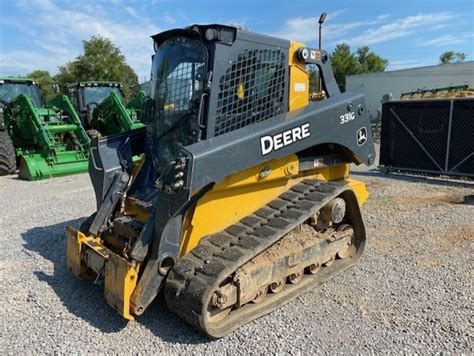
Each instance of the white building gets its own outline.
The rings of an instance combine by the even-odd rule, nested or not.
[[[372,119],[380,118],[380,112],[382,97],[386,94],[391,93],[393,99],[399,99],[402,93],[424,89],[439,88],[451,86],[458,86],[467,84],[470,88],[474,88],[474,61],[468,61],[462,63],[430,66],[375,73],[369,73],[357,75],[346,76],[346,90],[351,91],[362,92],[365,96],[366,104]]]

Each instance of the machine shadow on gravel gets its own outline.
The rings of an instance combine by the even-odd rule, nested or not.
[[[92,326],[105,333],[117,332],[127,327],[127,322],[108,305],[103,295],[103,286],[94,284],[89,281],[81,281],[67,271],[66,264],[65,230],[68,225],[78,227],[86,218],[80,218],[44,227],[35,227],[22,234],[24,249],[38,254],[52,262],[54,266],[54,274],[50,275],[40,271],[34,273],[38,280],[46,283],[53,289],[69,312],[86,321]],[[197,332],[185,323],[169,312],[162,297],[158,297],[158,302],[154,303],[143,316],[137,318],[137,322],[145,326],[164,341],[191,344],[209,342],[210,339]]]

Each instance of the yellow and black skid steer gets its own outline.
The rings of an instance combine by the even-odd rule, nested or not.
[[[91,149],[89,170],[97,201],[97,211],[78,229],[67,228],[67,264],[70,271],[82,279],[104,280],[106,301],[127,320],[142,315],[161,290],[171,311],[211,337],[222,337],[248,322],[270,312],[356,263],[364,250],[366,234],[359,207],[366,201],[368,194],[364,184],[349,178],[349,164],[373,164],[375,153],[363,94],[341,93],[334,78],[327,51],[307,48],[303,44],[249,32],[225,25],[195,25],[153,35],[155,51],[152,67],[151,95],[142,109],[146,127],[93,141]],[[318,67],[325,99],[311,103],[306,66],[310,63]]]

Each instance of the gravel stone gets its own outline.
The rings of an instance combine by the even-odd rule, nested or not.
[[[444,352],[473,353],[472,249],[474,238],[474,207],[464,203],[464,196],[474,194],[474,185],[470,183],[379,174],[375,171],[357,170],[352,177],[366,182],[371,196],[362,209],[369,239],[365,254],[359,264],[272,313],[246,325],[227,337],[219,340],[208,339],[168,312],[161,296],[140,318],[127,323],[108,306],[103,296],[103,286],[79,280],[66,271],[66,259],[64,233],[66,225],[79,226],[95,209],[95,197],[87,174],[78,175],[36,182],[24,182],[12,176],[0,178],[0,350],[1,354],[48,353],[195,353],[289,353],[293,354],[322,353],[374,353],[403,352],[429,354]]]

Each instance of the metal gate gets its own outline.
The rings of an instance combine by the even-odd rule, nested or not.
[[[462,177],[474,177],[474,98],[454,98],[452,99],[431,99],[391,101],[383,103],[382,112],[381,146],[380,151],[380,165],[387,171],[411,172]]]

